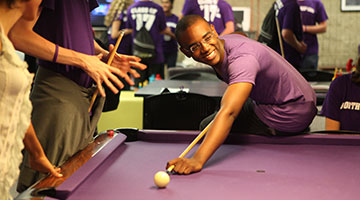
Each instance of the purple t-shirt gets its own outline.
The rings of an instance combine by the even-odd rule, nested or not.
[[[300,4],[301,16],[303,25],[316,25],[316,23],[320,23],[326,21],[328,18],[324,7],[321,1],[319,0],[298,0],[299,6]],[[317,35],[306,32],[304,34],[304,41],[307,45],[307,50],[305,54],[308,55],[314,54],[318,54],[318,44]]]
[[[185,0],[184,6],[183,7],[182,12],[183,16],[192,14],[193,15],[199,15],[201,16],[211,24],[213,24],[217,33],[219,34],[223,32],[225,28],[225,24],[230,21],[234,21],[234,17],[232,9],[230,5],[224,0]]]
[[[118,48],[117,51],[118,53],[122,54],[131,55],[132,53],[132,39],[133,39],[131,34],[127,34],[129,35],[126,35],[122,38]],[[119,30],[121,30],[127,28],[127,10],[124,10],[124,11],[120,13],[119,17],[116,19],[120,21],[120,25]],[[111,44],[115,45],[117,40],[118,39],[113,39],[112,40],[111,35],[109,35],[109,44]]]
[[[279,9],[278,18],[281,31],[283,29],[287,29],[292,30],[296,37],[298,41],[303,41],[302,22],[301,23],[300,9],[298,4],[296,0],[281,0],[282,4],[283,5],[279,5],[280,11]],[[287,61],[291,63],[293,66],[298,67],[301,65],[302,60],[301,55],[298,51],[283,40],[283,45],[285,57]],[[279,45],[277,48],[277,52],[281,53]]]
[[[325,100],[322,107],[321,114],[328,118],[332,119],[340,122],[340,130],[360,131],[360,124],[359,126],[360,118],[360,86],[354,84],[351,80],[352,74],[347,74],[336,78],[331,84]]]
[[[96,0],[64,0],[60,1],[52,0],[43,0],[42,4],[43,9],[39,18],[34,28],[35,31],[42,36],[52,42],[62,47],[74,50],[86,54],[93,55],[95,54],[93,33],[90,18],[90,11],[98,6],[98,5]],[[92,85],[93,81],[83,70],[77,67],[66,65],[58,64],[43,60],[39,60],[39,64],[46,68],[59,73],[72,80],[81,86],[88,88]]]
[[[316,97],[314,91],[309,84],[296,69],[287,62],[277,53],[268,47],[262,44],[238,34],[230,34],[219,38],[225,40],[225,53],[222,65],[222,78],[228,85],[241,82],[247,82],[253,84],[253,88],[249,97],[255,101],[255,111],[258,117],[268,126],[280,131],[291,132],[296,132],[301,131],[309,126],[317,112],[316,103]]]
[[[163,49],[165,53],[173,53],[178,51],[178,48],[177,41],[169,36],[170,35],[164,35],[163,40]],[[171,30],[174,33],[178,20],[178,17],[175,15],[173,14],[169,16],[166,16],[166,24]]]
[[[127,12],[128,16],[128,22],[127,20],[128,27],[133,29],[133,37],[134,39],[136,34],[143,26],[149,31],[155,45],[156,51],[156,56],[151,62],[154,64],[160,64],[164,62],[163,50],[162,45],[163,35],[159,33],[166,29],[166,25],[165,16],[164,12],[161,6],[151,1],[138,1],[129,7]]]

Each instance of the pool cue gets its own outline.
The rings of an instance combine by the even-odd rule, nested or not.
[[[285,59],[284,51],[283,47],[281,34],[280,31],[280,27],[278,19],[276,14],[275,18],[276,24],[276,25],[278,36],[279,44],[281,52],[282,57],[284,57]]]
[[[192,142],[183,152],[178,158],[182,158],[193,148],[195,144],[197,144],[200,139],[206,134],[209,128],[213,122],[212,120],[203,130]],[[167,168],[166,172],[169,173],[173,170],[175,166],[173,165],[172,165]]]
[[[115,45],[113,50],[110,54],[110,56],[108,60],[107,65],[111,65],[112,61],[114,58],[117,50],[124,34],[124,31],[120,31],[120,34]],[[99,89],[97,89],[93,95],[91,101],[88,111],[89,112],[90,112],[97,96],[99,92]],[[101,85],[97,87],[102,87]]]

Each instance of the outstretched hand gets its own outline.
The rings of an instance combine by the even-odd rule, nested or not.
[[[111,66],[104,63],[109,59],[109,55],[103,57],[103,54],[95,55],[89,55],[83,54],[81,59],[83,62],[83,69],[95,82],[99,86],[104,82],[114,94],[118,93],[118,89],[113,85],[115,84],[121,89],[124,85],[114,74],[118,75],[120,77],[125,79],[130,85],[134,85],[134,83],[128,75],[129,73],[136,78],[141,77],[132,67],[142,70],[146,69],[147,66],[139,62],[141,59],[135,56],[121,55],[116,53],[112,62]],[[105,92],[102,87],[98,87],[100,95],[105,97]],[[114,45],[110,45],[110,53],[114,49]]]
[[[38,157],[34,157],[29,154],[30,156],[29,163],[30,161],[30,167],[33,169],[43,173],[49,173],[54,176],[59,178],[64,176],[61,173],[61,169],[59,168],[54,167],[50,162],[45,155]]]
[[[173,170],[175,172],[179,174],[183,174],[187,175],[188,174],[197,172],[201,171],[202,167],[201,163],[195,159],[193,158],[187,159],[189,158],[177,158],[173,160],[172,160],[167,163],[167,165],[166,170],[169,166],[173,165],[175,166]]]
[[[140,70],[143,70],[147,68],[147,66],[139,62],[142,60],[139,57],[126,55],[116,53],[114,58],[112,61],[111,66],[115,67],[121,71],[121,72],[126,74],[125,79],[130,85],[133,85],[134,84],[131,79],[127,76],[127,73],[130,73],[133,77],[137,78],[141,77],[140,76],[134,68],[136,68]],[[112,45],[109,45],[109,52],[111,52],[114,50],[114,45],[110,44]],[[106,62],[109,58],[110,53],[109,53],[107,57],[106,58]]]

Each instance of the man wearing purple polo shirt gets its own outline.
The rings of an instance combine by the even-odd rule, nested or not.
[[[235,28],[234,15],[231,6],[224,0],[185,0],[185,2],[182,11],[182,16],[189,15],[200,15],[211,24],[213,24],[217,33],[221,36],[227,34],[234,32]]]
[[[326,22],[328,18],[324,6],[320,0],[298,0],[299,6],[300,4],[301,16],[303,25],[304,39],[305,44],[307,45],[307,49],[304,56],[302,66],[301,64],[301,69],[317,69],[319,56],[318,57],[319,44],[318,46],[317,34],[326,32],[327,24]]]
[[[277,17],[279,22],[283,44],[284,55],[286,60],[293,65],[296,69],[300,69],[302,62],[302,54],[305,53],[307,47],[303,40],[303,36],[302,25],[299,6],[296,0],[277,0],[276,3],[279,9]],[[275,48],[279,54],[281,54],[281,50],[279,45]]]
[[[110,53],[102,48],[94,41],[89,12],[99,5],[96,0],[64,0],[60,1],[52,0],[43,0],[41,6],[38,20],[29,22],[19,20],[10,33],[10,37],[16,48],[26,53],[39,58],[39,65],[31,96],[33,106],[32,119],[33,125],[42,146],[52,165],[60,166],[70,157],[88,145],[93,139],[93,135],[104,104],[104,91],[101,86],[103,81],[115,94],[118,90],[111,81],[122,89],[123,85],[113,73],[115,73],[126,80],[129,84],[133,84],[127,73],[138,76],[131,66],[141,69],[147,68],[144,64],[139,63],[140,59],[134,56],[116,55],[111,66],[105,64]],[[41,178],[41,175],[30,169],[28,158],[28,153],[25,153],[18,184],[17,191],[22,191]],[[100,86],[99,91],[103,97],[97,98],[91,112],[88,112],[92,96],[95,91],[94,83]]]
[[[149,67],[146,70],[139,72],[141,76],[140,78],[135,80],[135,85],[138,86],[138,84],[143,82],[148,79],[151,75],[155,74],[160,74],[161,77],[164,78],[164,58],[162,45],[163,35],[161,34],[166,34],[174,37],[174,35],[171,31],[166,25],[165,15],[163,10],[161,6],[155,3],[150,0],[140,0],[129,7],[127,12],[128,18],[127,24],[129,28],[133,29],[133,38],[135,39],[137,34],[143,26],[150,33],[154,46],[155,44],[156,57],[146,60],[141,61]]]
[[[238,133],[245,133],[263,135],[292,135],[301,133],[309,126],[317,112],[315,92],[298,71],[276,52],[264,45],[239,34],[228,34],[219,38],[213,26],[198,15],[187,15],[178,22],[175,34],[181,50],[187,57],[191,57],[195,60],[211,66],[220,78],[229,85],[222,98],[220,110],[212,116],[208,117],[208,123],[213,118],[213,122],[202,143],[192,158],[179,158],[169,161],[168,165],[175,165],[174,171],[183,174],[187,174],[200,171],[205,163],[228,136],[231,129]]]

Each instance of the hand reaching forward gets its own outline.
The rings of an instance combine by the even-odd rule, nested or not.
[[[82,67],[85,72],[93,79],[99,87],[103,82],[112,90],[112,92],[116,94],[119,90],[112,84],[114,83],[120,88],[124,87],[123,83],[113,74],[116,74],[125,79],[130,85],[134,84],[128,75],[128,72],[134,75],[135,78],[139,76],[134,69],[130,68],[133,66],[142,70],[146,68],[146,65],[139,63],[140,59],[134,56],[128,56],[116,54],[113,63],[111,67],[102,61],[104,55],[100,54],[96,56],[91,55],[81,54],[81,59],[83,63]],[[104,88],[98,87],[101,96],[105,96]]]
[[[120,54],[116,53],[114,58],[111,64],[111,66],[118,68],[119,70],[127,75],[127,73],[130,73],[133,77],[137,78],[141,77],[140,76],[135,69],[131,68],[133,67],[138,69],[143,70],[147,68],[147,66],[141,63],[140,64],[141,59],[135,56],[132,56]],[[134,84],[128,76],[126,76],[125,79],[130,85],[133,85]],[[109,47],[109,52],[113,52],[112,51],[114,50],[114,45],[111,44]],[[106,58],[106,63],[109,58],[110,53],[108,55]]]
[[[193,158],[187,159],[189,158],[176,158],[176,159],[169,161],[167,165],[166,170],[169,166],[174,165],[175,165],[174,169],[172,170],[179,174],[188,174],[201,171],[202,167],[201,163],[195,159]]]

